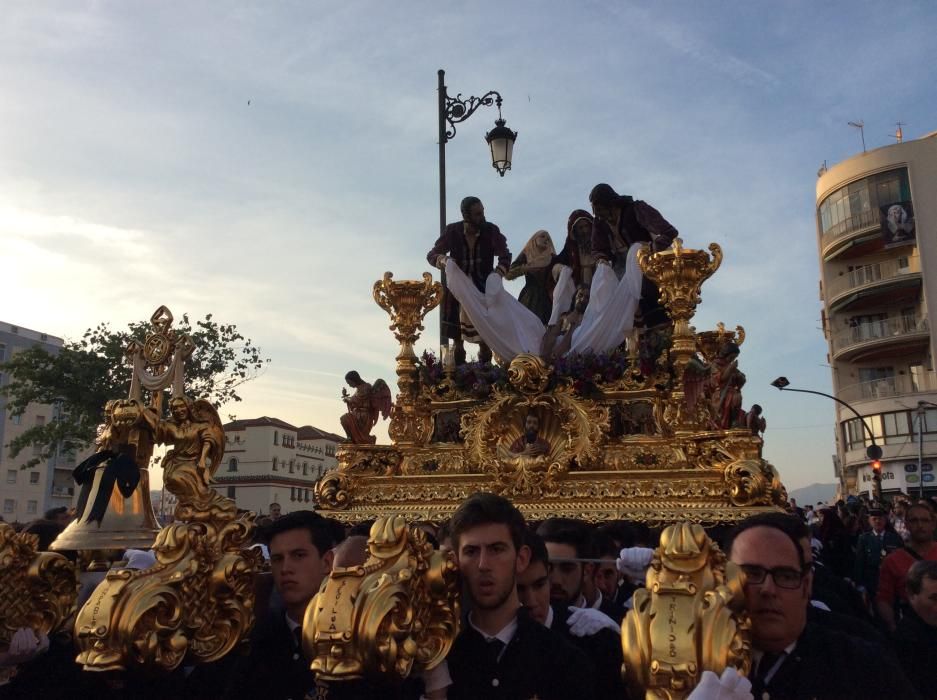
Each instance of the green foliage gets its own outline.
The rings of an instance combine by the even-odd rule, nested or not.
[[[97,427],[103,420],[103,408],[107,400],[128,396],[132,371],[124,351],[133,339],[142,343],[151,331],[149,322],[132,323],[126,330],[113,331],[106,323],[87,330],[80,340],[68,343],[55,355],[37,345],[15,354],[8,362],[0,365],[0,371],[10,374],[10,380],[0,391],[7,399],[7,409],[13,416],[22,415],[30,403],[53,404],[57,414],[43,425],[30,427],[7,445],[14,459],[27,447],[32,447],[31,457],[21,468],[29,468],[49,459],[59,445],[70,450],[80,450],[93,443]],[[174,326],[176,331],[190,336],[196,349],[186,361],[186,393],[195,398],[205,398],[218,407],[228,402],[241,400],[236,390],[238,386],[257,377],[269,361],[252,342],[241,335],[234,324],[225,325],[214,322],[211,314],[192,325],[186,313]]]

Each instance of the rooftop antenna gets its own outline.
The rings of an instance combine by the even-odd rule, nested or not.
[[[903,139],[903,133],[901,127],[908,124],[898,121],[896,124],[896,131],[892,138],[896,139],[897,143],[902,143]]]
[[[866,147],[864,139],[864,120],[860,120],[856,122],[850,121],[849,120],[848,125],[858,129],[860,133],[863,149],[863,153],[866,153]]]

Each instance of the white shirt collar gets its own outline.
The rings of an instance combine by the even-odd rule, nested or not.
[[[603,595],[601,591],[597,590],[597,596],[595,602],[589,607],[599,610],[603,602]]]
[[[290,632],[293,633],[297,628],[301,628],[301,624],[294,621],[292,619],[287,613],[284,613],[285,618]]]
[[[548,628],[552,628],[552,626],[554,619],[554,614],[552,606],[548,606],[548,611],[546,619],[543,625]]]
[[[486,641],[490,641],[494,639],[500,640],[506,647],[510,642],[514,635],[518,626],[516,614],[507,625],[494,635],[490,635],[479,628],[474,623],[472,613],[469,613],[468,620],[470,626],[476,630]]]

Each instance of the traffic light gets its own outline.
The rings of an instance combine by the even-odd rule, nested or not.
[[[871,463],[871,467],[873,472],[873,476],[877,478],[881,478],[882,470],[882,462],[878,459],[874,459]]]

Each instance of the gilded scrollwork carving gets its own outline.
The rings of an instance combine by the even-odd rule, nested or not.
[[[38,535],[17,532],[8,524],[0,522],[0,647],[8,645],[13,634],[19,628],[28,627],[38,634],[49,634],[59,629],[75,610],[78,592],[77,568],[65,557],[55,553],[38,551]]]
[[[744,676],[750,668],[750,622],[744,609],[743,574],[708,537],[701,526],[695,523],[681,522],[665,528],[647,574],[647,587],[636,592],[632,609],[625,618],[622,628],[625,673],[630,685],[644,689],[647,700],[680,700],[688,695],[696,685],[703,671],[709,670],[719,674],[728,666],[734,667]]]
[[[458,632],[460,617],[459,587],[454,559],[434,549],[419,528],[409,527],[402,516],[379,517],[371,528],[368,544],[369,556],[363,565],[336,568],[307,608],[303,628],[303,644],[308,656],[313,658],[311,667],[320,683],[342,682],[365,678],[405,679],[411,672],[432,668],[445,658]]]
[[[725,477],[729,497],[733,505],[740,506],[765,505],[781,505],[787,503],[787,494],[774,467],[769,463],[761,459],[744,459],[730,463],[725,469]]]

